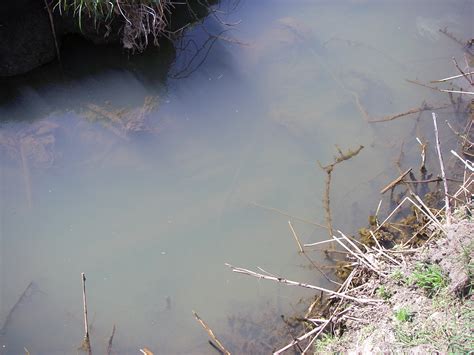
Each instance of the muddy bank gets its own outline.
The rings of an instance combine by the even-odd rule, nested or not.
[[[116,12],[107,21],[99,21],[93,16],[84,14],[79,21],[77,13],[73,11],[60,11],[59,7],[54,7],[55,3],[51,4],[48,9],[43,1],[33,0],[20,0],[22,1],[0,3],[0,77],[13,76],[26,73],[37,67],[50,62],[56,58],[55,36],[59,47],[69,39],[68,35],[76,34],[95,44],[116,44],[116,55],[129,55],[123,48],[133,49],[124,36],[126,32],[126,19]],[[167,17],[165,31],[173,32],[198,19],[205,16],[208,12],[208,6],[199,1],[189,1],[173,4]],[[152,44],[155,39],[149,39]]]

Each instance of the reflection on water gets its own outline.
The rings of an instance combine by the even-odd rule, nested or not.
[[[357,157],[337,166],[332,178],[331,201],[335,228],[350,231],[367,223],[367,215],[378,203],[380,189],[398,174],[394,163],[404,142],[402,165],[417,164],[418,148],[414,135],[431,140],[431,131],[422,128],[430,113],[422,113],[418,123],[409,118],[378,125],[368,124],[361,105],[372,118],[420,106],[423,100],[436,105],[446,101],[445,95],[406,83],[405,78],[426,82],[455,73],[450,56],[462,56],[462,47],[436,30],[446,26],[459,38],[472,38],[472,1],[352,1],[336,2],[241,1],[239,7],[227,16],[227,22],[243,21],[230,32],[236,41],[216,40],[203,63],[182,80],[165,79],[163,72],[179,73],[189,55],[179,52],[173,65],[173,50],[161,57],[153,53],[120,62],[110,49],[91,51],[81,46],[65,50],[65,77],[54,74],[55,67],[40,68],[29,77],[4,83],[0,108],[1,198],[1,235],[0,322],[4,321],[27,285],[33,281],[36,288],[19,304],[0,338],[3,354],[20,354],[25,346],[33,354],[75,353],[82,340],[81,272],[86,272],[93,349],[103,353],[115,323],[114,347],[120,354],[136,353],[145,346],[159,353],[211,353],[206,335],[190,312],[196,310],[232,350],[268,353],[276,337],[262,328],[282,325],[289,340],[293,335],[278,315],[304,309],[298,298],[313,296],[310,291],[294,289],[235,275],[223,265],[227,262],[250,268],[258,266],[274,274],[330,287],[326,281],[299,256],[287,223],[290,218],[303,243],[325,239],[328,232],[300,219],[324,224],[322,201],[325,174],[315,163],[330,164],[337,144],[345,149],[366,146]],[[208,39],[199,26],[187,33],[198,45]],[[204,24],[216,34],[224,25],[210,17]],[[319,263],[329,263],[320,251],[310,254]],[[439,112],[441,122],[451,112]]]

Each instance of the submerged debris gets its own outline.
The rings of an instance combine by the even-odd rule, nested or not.
[[[128,140],[129,134],[139,132],[150,132],[154,130],[146,121],[147,115],[155,109],[158,103],[158,97],[154,96],[146,96],[142,106],[132,110],[124,108],[111,108],[90,103],[86,105],[87,109],[84,114],[87,119],[95,121],[99,121],[109,130],[122,139]]]

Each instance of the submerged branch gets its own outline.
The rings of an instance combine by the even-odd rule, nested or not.
[[[325,292],[336,297],[347,299],[357,302],[364,303],[378,303],[383,301],[373,299],[352,297],[352,296],[320,287],[305,283],[294,281],[279,277],[268,275],[266,275],[242,268],[233,266],[227,263],[224,264],[233,270],[232,271],[243,274],[256,277],[262,279],[270,280],[289,285],[290,286],[297,286],[316,290],[320,291]]]
[[[2,328],[0,328],[0,335],[5,335],[9,325],[10,325],[13,316],[15,312],[24,301],[26,298],[30,296],[33,291],[34,286],[35,286],[34,282],[30,282],[20,296],[17,301],[10,310],[6,317],[4,322],[2,326]]]
[[[368,122],[373,123],[375,123],[391,121],[399,118],[407,116],[412,114],[421,112],[429,110],[437,110],[449,107],[452,104],[446,104],[439,106],[433,106],[426,104],[424,104],[420,107],[414,108],[404,112],[393,115],[386,116],[379,119],[373,119]]]
[[[321,169],[322,169],[326,172],[325,189],[324,196],[322,200],[325,212],[326,223],[328,232],[330,237],[332,237],[334,233],[333,231],[331,211],[330,208],[330,187],[332,174],[334,167],[338,164],[342,162],[350,159],[358,154],[358,153],[365,147],[361,145],[354,150],[349,149],[345,154],[337,145],[336,148],[338,150],[339,156],[336,156],[331,164],[324,166],[319,162],[318,163]]]

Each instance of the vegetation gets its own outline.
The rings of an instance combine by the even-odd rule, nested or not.
[[[410,278],[411,283],[415,284],[419,287],[425,290],[429,296],[431,296],[438,293],[442,288],[446,287],[447,283],[446,279],[442,272],[441,268],[437,265],[423,264],[418,264],[415,271],[413,273]]]
[[[82,29],[83,21],[84,17],[92,18],[96,26],[103,24],[110,29],[110,24],[116,17],[121,18],[124,23],[122,34],[122,43],[125,48],[135,50],[142,51],[149,45],[149,38],[152,38],[153,44],[158,46],[158,38],[165,34],[168,26],[168,17],[172,4],[171,0],[61,0],[56,0],[53,9],[62,13],[72,13],[78,20],[79,27]]]
[[[386,286],[383,285],[379,287],[376,292],[378,296],[385,300],[389,300],[392,295],[392,293],[388,290]]]
[[[414,316],[413,312],[412,312],[406,308],[402,308],[396,311],[395,312],[395,318],[400,322],[409,322],[413,320],[413,316]]]

